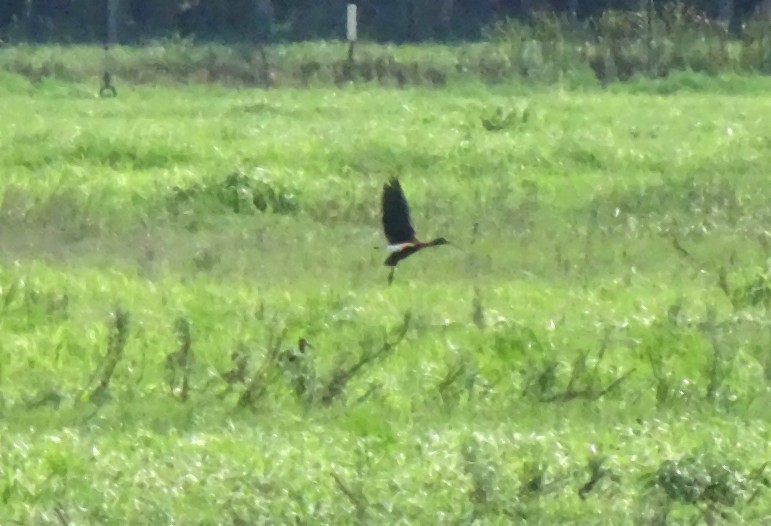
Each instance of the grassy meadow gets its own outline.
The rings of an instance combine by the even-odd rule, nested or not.
[[[200,85],[118,85],[119,97],[99,99],[92,84],[0,74],[0,486],[0,524],[760,524],[771,519],[771,321],[770,227],[771,82],[760,77],[706,78],[692,74],[586,89],[465,83],[397,89],[369,84],[266,90]],[[454,243],[405,259],[389,288],[378,208],[382,183],[399,175],[421,237],[445,236]],[[291,350],[302,337],[314,345],[301,354]]]

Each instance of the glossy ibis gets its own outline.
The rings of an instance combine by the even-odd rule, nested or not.
[[[396,177],[392,177],[389,181],[384,184],[382,198],[382,220],[384,232],[388,243],[387,249],[390,253],[384,264],[391,267],[388,279],[388,285],[392,283],[396,266],[403,259],[425,248],[442,245],[450,244],[445,238],[440,237],[428,242],[421,241],[417,238],[411,222],[409,207],[399,181]]]

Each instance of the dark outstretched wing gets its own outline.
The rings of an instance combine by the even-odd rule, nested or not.
[[[409,207],[399,182],[397,178],[394,177],[384,184],[382,199],[382,219],[385,236],[390,244],[404,243],[413,241],[415,237],[415,232],[410,219]]]

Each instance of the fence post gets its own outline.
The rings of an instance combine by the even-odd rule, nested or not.
[[[348,56],[348,61],[352,66],[354,59],[354,46],[357,39],[357,8],[356,4],[348,4],[347,8],[346,31],[347,39],[349,43]]]
[[[108,95],[115,97],[117,93],[112,81],[112,76],[109,70],[111,65],[110,47],[118,43],[118,20],[119,0],[107,0],[107,32],[105,46],[105,60],[102,77],[102,81],[99,94],[101,98]]]

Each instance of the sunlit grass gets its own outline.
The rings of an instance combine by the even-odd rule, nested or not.
[[[199,87],[121,89],[118,98],[101,100],[83,86],[51,82],[23,89],[9,76],[2,90],[0,246],[0,522],[133,524],[370,523],[641,523],[695,520],[759,523],[771,514],[768,492],[769,388],[771,360],[767,313],[771,284],[765,273],[768,242],[769,99],[765,96],[710,93],[654,95],[625,90],[574,92],[558,89],[509,92],[505,87],[397,91],[373,87],[266,91]],[[456,244],[414,256],[400,264],[393,287],[387,287],[378,195],[386,177],[400,175],[421,236],[444,235]],[[296,376],[279,355],[303,337],[309,340],[306,395],[297,395]],[[116,349],[117,312],[127,312],[127,335],[107,390],[99,390],[110,349]],[[192,361],[180,366],[180,323],[190,326]],[[366,356],[376,356],[333,391],[334,380]],[[233,380],[239,355],[247,359],[243,379]],[[183,397],[179,378],[189,374],[189,398]]]

